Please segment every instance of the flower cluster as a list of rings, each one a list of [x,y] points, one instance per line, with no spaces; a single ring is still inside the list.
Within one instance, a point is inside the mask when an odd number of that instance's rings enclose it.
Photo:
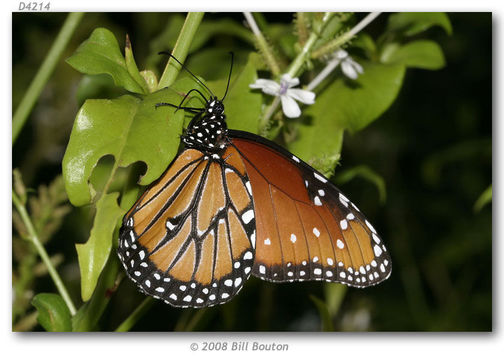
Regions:
[[[283,74],[280,80],[280,83],[267,79],[257,79],[256,82],[249,86],[253,89],[260,89],[266,94],[274,96],[279,96],[281,100],[283,113],[290,118],[295,118],[301,116],[301,111],[299,106],[296,101],[306,104],[313,104],[315,101],[315,93],[305,90],[293,88],[299,84],[299,78],[293,78],[288,74]]]

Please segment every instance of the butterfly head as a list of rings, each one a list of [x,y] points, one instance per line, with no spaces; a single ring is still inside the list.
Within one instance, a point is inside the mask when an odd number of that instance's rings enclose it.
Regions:
[[[217,97],[211,97],[207,103],[205,109],[206,113],[209,115],[213,115],[217,116],[222,115],[223,117],[224,110],[224,106],[221,100],[220,99],[219,101]]]

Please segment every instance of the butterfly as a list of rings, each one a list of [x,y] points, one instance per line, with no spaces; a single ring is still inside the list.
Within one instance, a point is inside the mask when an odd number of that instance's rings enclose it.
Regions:
[[[252,275],[271,282],[288,282],[314,280],[340,283],[355,287],[365,287],[378,284],[390,276],[392,267],[390,255],[375,229],[353,202],[323,175],[305,162],[272,141],[251,133],[227,128],[223,102],[228,91],[231,74],[230,70],[226,92],[221,101],[193,74],[169,53],[163,53],[172,57],[210,93],[208,100],[198,88],[189,91],[178,106],[162,103],[156,106],[169,105],[195,114],[181,138],[184,147],[162,176],[149,187],[124,216],[119,235],[118,255],[129,277],[142,292],[176,307],[190,307],[199,308],[226,303],[239,293],[247,279]],[[192,91],[199,93],[205,103],[205,108],[181,106]]]

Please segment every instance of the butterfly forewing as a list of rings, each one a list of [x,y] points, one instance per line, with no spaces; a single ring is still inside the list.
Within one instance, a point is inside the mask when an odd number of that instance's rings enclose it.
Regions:
[[[263,279],[280,282],[300,280],[323,280],[361,287],[377,284],[388,277],[391,271],[391,264],[389,256],[380,238],[373,227],[352,202],[347,198],[325,177],[298,158],[265,139],[244,132],[232,131],[232,143],[243,158],[252,188],[256,217],[256,256],[253,270],[253,274]]]
[[[120,232],[118,254],[129,276],[143,292],[176,306],[204,307],[226,302],[236,295],[250,275],[253,264],[255,233],[255,216],[249,181],[240,157],[230,147],[222,157],[215,154],[209,155],[194,149],[187,149],[179,155],[160,179],[149,188],[125,216]]]

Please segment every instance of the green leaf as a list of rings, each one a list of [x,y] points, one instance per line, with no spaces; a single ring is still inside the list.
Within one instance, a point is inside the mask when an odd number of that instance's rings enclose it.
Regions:
[[[97,325],[100,318],[109,303],[112,293],[115,289],[116,278],[119,270],[119,261],[116,256],[112,256],[107,263],[106,266],[101,275],[95,290],[90,300],[81,306],[75,315],[72,319],[72,327],[75,332],[91,331],[96,330]]]
[[[149,91],[147,84],[145,80],[141,75],[139,71],[135,60],[133,54],[132,46],[128,35],[126,35],[125,55],[125,59],[126,67],[128,71],[131,76],[135,81],[137,83],[142,87],[142,93],[146,94],[150,92]]]
[[[490,185],[480,196],[477,200],[474,205],[474,212],[479,212],[486,205],[492,202],[492,185]]]
[[[72,205],[81,206],[91,203],[95,192],[88,180],[99,159],[106,155],[113,155],[117,166],[126,167],[137,161],[142,161],[146,163],[147,169],[146,173],[142,179],[141,184],[148,184],[157,178],[166,168],[177,152],[183,119],[183,111],[174,114],[174,109],[170,107],[161,107],[157,109],[154,104],[165,101],[178,104],[181,96],[168,88],[146,96],[143,100],[128,95],[112,100],[87,100],[78,112],[63,160],[63,173],[65,181],[65,187]]]
[[[322,331],[334,331],[334,328],[332,323],[332,319],[329,313],[329,311],[327,305],[321,300],[315,296],[314,295],[310,295],[310,299],[313,301],[316,306],[322,321]]]
[[[360,177],[364,179],[369,181],[375,185],[378,191],[380,203],[385,203],[386,199],[386,187],[385,182],[382,176],[377,173],[367,166],[361,165],[348,169],[344,171],[340,172],[336,178],[336,182],[342,184],[352,180],[352,179],[356,177]]]
[[[443,28],[449,36],[452,34],[452,28],[451,23],[447,15],[442,12],[407,12],[405,13],[399,13],[391,15],[388,20],[387,31],[394,32],[401,32],[406,36],[412,36],[424,31],[434,26],[439,26]]]
[[[90,37],[82,43],[73,55],[65,61],[77,70],[85,74],[93,75],[100,74],[107,74],[112,77],[116,85],[122,87],[131,92],[142,94],[144,93],[142,86],[132,77],[128,69],[125,59],[121,53],[118,43],[113,33],[103,28],[99,28],[94,30]]]
[[[43,293],[35,295],[31,302],[38,312],[37,319],[38,321],[46,331],[57,332],[63,332],[72,331],[71,315],[69,310],[61,296],[57,294],[47,293]]]
[[[428,40],[417,40],[419,41],[414,41],[401,46],[391,44],[388,47],[389,50],[382,53],[381,60],[383,63],[390,64],[402,64],[408,67],[423,68],[421,69],[436,70],[445,66],[445,61],[443,53],[439,45],[435,42]]]
[[[344,130],[356,131],[363,128],[376,119],[390,106],[396,97],[401,87],[405,71],[405,67],[401,65],[387,65],[361,61],[365,72],[355,81],[347,80],[341,76],[330,84],[318,95],[314,104],[305,108],[302,118],[297,121],[299,124],[297,138],[292,142],[288,144],[289,150],[301,158],[308,162],[325,157],[336,158],[340,152]]]
[[[124,212],[118,205],[117,200],[120,193],[104,194],[96,204],[97,210],[90,236],[88,240],[85,244],[76,244],[81,276],[81,294],[83,301],[88,301],[93,293],[100,275],[108,259],[112,245],[112,239],[115,227],[118,221]]]

